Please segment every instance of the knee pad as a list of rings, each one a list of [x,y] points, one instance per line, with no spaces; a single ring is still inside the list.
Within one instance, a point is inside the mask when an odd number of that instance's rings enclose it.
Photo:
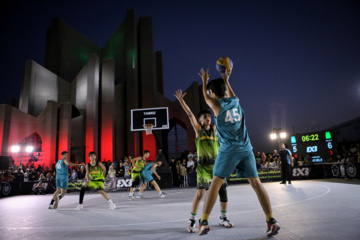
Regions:
[[[228,202],[227,193],[226,185],[225,187],[223,184],[219,190],[219,194],[220,200],[222,202]]]

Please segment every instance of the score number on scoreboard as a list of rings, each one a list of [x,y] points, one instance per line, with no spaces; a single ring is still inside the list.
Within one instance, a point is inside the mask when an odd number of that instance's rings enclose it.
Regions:
[[[329,158],[333,153],[333,146],[334,142],[330,131],[324,131],[320,132],[304,134],[299,134],[291,136],[291,142],[292,150],[295,156],[296,157],[300,155],[304,157],[308,154],[312,157],[312,162],[321,162]]]

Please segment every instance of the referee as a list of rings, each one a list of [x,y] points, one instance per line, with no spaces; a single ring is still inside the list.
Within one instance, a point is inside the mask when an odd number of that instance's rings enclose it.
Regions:
[[[293,159],[291,151],[288,148],[287,150],[287,145],[284,143],[282,143],[281,146],[281,150],[279,154],[280,156],[281,164],[282,178],[282,182],[279,184],[286,184],[286,179],[288,182],[288,184],[291,184],[291,167],[294,166],[293,161]]]

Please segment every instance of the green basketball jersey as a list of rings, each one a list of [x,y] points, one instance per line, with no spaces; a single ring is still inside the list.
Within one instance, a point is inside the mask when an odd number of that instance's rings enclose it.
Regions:
[[[145,166],[146,162],[146,159],[145,161],[142,157],[140,160],[136,161],[134,166],[133,171],[135,173],[140,173],[144,166]]]
[[[90,176],[90,180],[96,181],[97,180],[104,180],[105,178],[103,173],[103,169],[99,166],[98,161],[95,166],[92,166],[89,162],[88,165]]]
[[[196,145],[197,149],[198,161],[199,164],[212,164],[214,163],[218,153],[219,148],[219,144],[217,136],[212,126],[209,130],[206,130],[202,127],[197,138],[195,140]]]

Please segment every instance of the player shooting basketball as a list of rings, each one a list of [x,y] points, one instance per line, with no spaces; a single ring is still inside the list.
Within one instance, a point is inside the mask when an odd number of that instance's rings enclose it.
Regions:
[[[196,232],[196,223],[195,219],[199,206],[201,200],[209,188],[210,182],[212,178],[214,163],[218,153],[219,146],[215,124],[211,124],[211,112],[208,110],[204,110],[199,113],[197,120],[196,118],[184,100],[186,93],[182,93],[182,90],[177,90],[175,96],[188,116],[195,132],[196,139],[195,139],[197,150],[198,159],[197,174],[197,190],[192,203],[191,213],[187,228],[188,232],[192,233]],[[229,221],[226,216],[228,202],[226,186],[227,184],[225,179],[222,185],[218,191],[220,198],[220,205],[221,215],[219,225],[229,228],[233,227],[235,225]]]

